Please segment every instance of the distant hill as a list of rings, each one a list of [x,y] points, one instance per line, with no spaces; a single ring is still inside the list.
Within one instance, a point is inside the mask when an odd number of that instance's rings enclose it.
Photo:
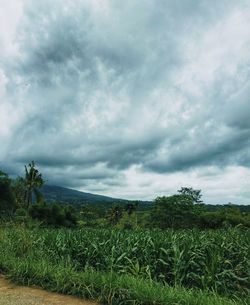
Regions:
[[[116,203],[121,204],[125,204],[131,200],[128,200],[116,198],[100,195],[79,191],[63,187],[51,185],[44,185],[41,189],[45,199],[48,202],[62,202],[74,204],[85,203],[96,204],[100,207],[106,208],[111,206]],[[216,211],[228,205],[212,204],[205,204],[205,210],[209,212]],[[141,211],[150,209],[152,207],[153,201],[140,201],[139,208]],[[250,205],[235,205],[235,207],[239,208],[241,212],[250,213]]]
[[[128,201],[128,200],[114,198],[106,196],[89,193],[79,191],[72,189],[51,185],[44,185],[41,189],[46,201],[53,202],[58,202],[79,203],[86,202],[90,203],[92,202],[96,203],[100,202],[105,203],[113,203],[117,202],[124,203]]]

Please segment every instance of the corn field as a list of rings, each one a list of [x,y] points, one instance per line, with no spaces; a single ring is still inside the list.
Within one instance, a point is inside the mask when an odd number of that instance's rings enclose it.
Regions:
[[[206,290],[211,290],[222,295],[248,295],[250,286],[249,262],[250,246],[250,230],[231,229],[225,230],[206,231],[192,230],[166,231],[154,230],[132,231],[89,229],[37,229],[5,228],[0,230],[0,269],[4,267],[4,260],[21,260],[28,257],[31,261],[37,262],[46,260],[55,265],[63,264],[72,267],[76,272],[89,271],[106,271],[118,274],[130,274],[136,277],[145,278],[173,286],[196,287]]]

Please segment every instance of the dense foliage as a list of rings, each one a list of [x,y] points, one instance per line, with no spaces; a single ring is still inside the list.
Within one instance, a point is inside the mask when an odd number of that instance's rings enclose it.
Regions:
[[[216,229],[230,226],[234,227],[240,225],[247,227],[250,227],[250,213],[242,212],[240,210],[236,205],[230,204],[218,207],[215,211],[209,211],[208,209],[209,205],[205,205],[200,202],[195,202],[192,196],[185,194],[177,194],[177,195],[157,197],[153,206],[151,213],[151,225],[164,229],[167,228],[189,228],[198,227],[203,229],[208,228]]]
[[[46,226],[51,225],[55,227],[61,227],[59,226],[70,227],[75,226],[77,222],[77,220],[74,208],[72,206],[66,205],[53,204],[49,205],[43,204],[35,204],[30,207],[29,211],[29,215],[34,219],[36,219],[40,221],[42,226]]]
[[[233,294],[246,295],[250,284],[249,270],[250,236],[249,230],[236,230],[238,229],[212,231],[186,230],[175,231],[171,230],[164,231],[154,230],[135,231],[135,232],[116,230],[98,230],[94,229],[76,230],[61,229],[57,230],[46,229],[20,230],[11,228],[1,231],[1,240],[0,259],[11,256],[18,260],[27,257],[37,260],[47,259],[52,264],[70,264],[75,271],[80,272],[88,270],[104,272],[114,272],[118,274],[127,274],[161,282],[174,286],[197,287],[203,289],[209,289],[218,293],[231,295]]]
[[[0,215],[3,214],[1,215],[7,214],[14,211],[16,207],[14,196],[11,187],[11,180],[5,172],[0,171]]]

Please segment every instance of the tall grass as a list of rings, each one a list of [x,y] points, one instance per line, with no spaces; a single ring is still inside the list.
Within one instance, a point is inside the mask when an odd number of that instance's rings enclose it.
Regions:
[[[107,297],[107,289],[113,302],[102,299],[105,304],[114,304],[118,298],[122,302],[117,304],[162,304],[173,297],[173,301],[167,304],[213,304],[210,298],[216,297],[189,290],[185,290],[179,287],[196,288],[237,298],[242,297],[245,301],[249,295],[249,256],[250,235],[248,230],[231,230],[201,231],[197,230],[163,231],[155,230],[130,232],[124,231],[89,229],[78,229],[74,230],[64,229],[35,229],[8,228],[0,230],[0,268],[10,273],[17,279],[26,283],[33,282],[49,289],[96,298],[99,293]],[[223,299],[223,303],[218,299],[215,304],[232,304]],[[201,302],[196,302],[200,297],[206,298]],[[143,296],[152,301],[147,303]],[[138,290],[136,285],[141,286]],[[121,299],[123,294],[125,300]],[[112,297],[112,293],[116,295]]]

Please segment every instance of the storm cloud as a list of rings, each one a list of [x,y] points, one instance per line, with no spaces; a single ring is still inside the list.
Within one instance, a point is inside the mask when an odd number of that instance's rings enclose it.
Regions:
[[[250,164],[250,5],[248,0],[234,1],[189,0],[169,1],[145,1],[133,0],[128,2],[111,0],[71,1],[52,0],[36,1],[22,0],[9,4],[4,0],[0,0],[2,10],[0,34],[0,121],[0,167],[14,175],[21,174],[25,163],[34,159],[49,183],[120,197],[144,199],[152,199],[157,195],[168,194],[185,185],[204,189],[206,202],[230,202],[249,203]]]

